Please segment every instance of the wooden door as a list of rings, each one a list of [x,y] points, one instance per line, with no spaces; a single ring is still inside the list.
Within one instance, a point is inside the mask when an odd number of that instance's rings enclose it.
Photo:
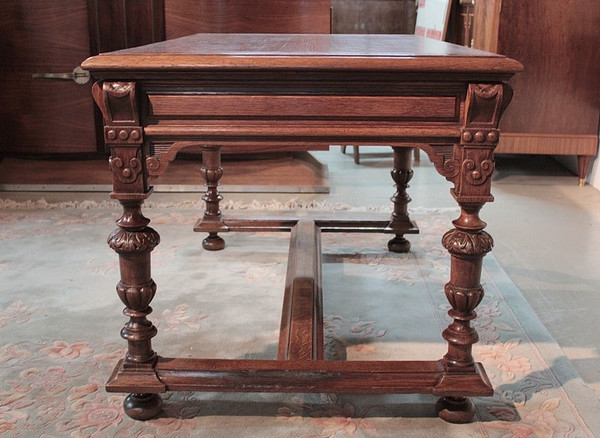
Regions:
[[[103,152],[103,143],[97,135],[99,122],[91,94],[91,81],[79,86],[73,80],[41,79],[33,76],[69,73],[90,55],[164,40],[164,0],[2,0],[0,20],[0,152],[16,155],[75,154]]]
[[[36,74],[72,72],[90,53],[87,0],[2,0],[0,19],[0,55],[2,59],[0,69],[0,152],[23,153],[70,153],[93,152],[97,150],[94,120],[94,108],[91,98],[91,84],[79,85],[71,80],[45,80],[32,78]]]

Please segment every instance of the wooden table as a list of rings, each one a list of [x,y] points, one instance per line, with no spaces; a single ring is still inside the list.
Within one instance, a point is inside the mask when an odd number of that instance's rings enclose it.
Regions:
[[[479,337],[470,323],[484,294],[480,281],[482,259],[494,244],[478,214],[484,203],[494,200],[490,193],[499,118],[511,99],[511,89],[505,82],[523,67],[517,62],[500,56],[409,35],[270,35],[200,34],[192,36],[92,57],[82,64],[97,79],[92,92],[104,118],[104,141],[111,151],[110,168],[114,177],[111,197],[120,201],[124,211],[107,243],[119,254],[121,279],[116,288],[129,319],[120,334],[129,343],[127,355],[117,366],[106,387],[108,391],[130,393],[124,404],[126,414],[137,419],[149,419],[161,411],[160,393],[167,391],[345,392],[354,393],[430,393],[441,396],[437,406],[440,417],[451,422],[470,422],[474,411],[470,396],[488,396],[494,392],[480,363],[473,362],[472,347]],[[191,146],[202,147],[202,173],[206,182],[206,210],[194,230],[209,233],[202,245],[209,250],[223,249],[222,233],[233,231],[292,231],[277,360],[230,360],[163,358],[153,351],[151,341],[158,331],[147,318],[157,287],[152,279],[150,254],[160,238],[140,209],[152,191],[149,181],[163,173],[177,152]],[[411,177],[410,150],[417,146],[426,153],[439,173],[453,184],[451,191],[462,211],[441,241],[451,255],[451,275],[444,291],[452,307],[449,313],[453,321],[442,334],[448,345],[447,355],[435,361],[324,361],[320,273],[320,233],[326,231],[384,232],[393,234],[388,249],[401,252],[410,250],[404,235],[418,230],[408,217],[406,186]],[[393,179],[396,185],[391,218],[365,220],[333,216],[302,219],[293,217],[268,219],[224,218],[219,209],[220,149],[223,145],[240,149],[255,143],[277,144],[289,150],[319,144],[391,145],[394,152]]]

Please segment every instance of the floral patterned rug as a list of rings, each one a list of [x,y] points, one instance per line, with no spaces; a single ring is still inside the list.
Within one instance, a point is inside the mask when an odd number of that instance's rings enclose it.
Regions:
[[[119,278],[117,257],[105,243],[120,209],[112,204],[80,203],[57,204],[0,202],[0,432],[3,436],[42,437],[397,437],[401,436],[486,437],[592,437],[600,434],[599,402],[572,369],[571,365],[491,254],[486,256],[482,280],[486,293],[475,323],[481,338],[473,350],[477,361],[482,361],[495,388],[494,397],[475,399],[476,421],[465,426],[443,423],[434,412],[435,397],[419,395],[253,394],[171,393],[164,395],[164,412],[156,419],[139,423],[122,414],[123,395],[106,393],[103,387],[116,362],[124,355],[125,343],[118,334],[126,320],[114,288]],[[160,332],[152,345],[161,356],[266,359],[276,357],[281,302],[285,276],[289,237],[288,233],[234,233],[226,235],[227,249],[214,253],[201,250],[202,236],[191,231],[200,210],[191,205],[178,206],[152,205],[144,211],[163,240],[153,253],[153,277],[159,287],[150,317]],[[323,234],[323,260],[326,354],[330,360],[436,360],[446,352],[441,330],[449,324],[443,286],[448,278],[448,255],[439,242],[457,211],[412,211],[422,233],[413,237],[410,254],[392,254],[385,250],[387,236],[367,234]],[[291,205],[296,207],[344,209],[335,205]],[[289,205],[269,206],[286,209]]]

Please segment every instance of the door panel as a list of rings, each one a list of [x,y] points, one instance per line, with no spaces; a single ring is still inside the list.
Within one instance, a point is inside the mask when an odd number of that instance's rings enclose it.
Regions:
[[[0,94],[2,101],[0,108],[0,151],[16,153],[76,153],[97,151],[93,104],[91,98],[91,83],[79,85],[72,81],[35,79],[31,76],[36,73],[61,73],[70,72],[90,54],[87,0],[3,0],[0,21],[0,50],[2,61],[0,67]]]

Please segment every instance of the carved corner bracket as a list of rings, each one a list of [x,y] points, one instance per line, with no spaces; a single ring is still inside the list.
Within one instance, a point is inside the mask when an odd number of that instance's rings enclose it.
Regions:
[[[506,84],[469,84],[466,93],[465,107],[463,125],[460,129],[460,136],[457,143],[453,145],[431,145],[429,155],[439,173],[454,184],[453,194],[459,202],[486,202],[494,200],[491,194],[491,177],[495,167],[493,153],[500,139],[500,133],[497,127],[503,112],[512,98],[512,89]]]
[[[190,147],[196,147],[200,145],[197,143],[180,141],[172,143],[154,145],[155,154],[148,156],[145,160],[149,178],[157,178],[165,172],[170,164],[176,157],[177,153],[183,149]]]
[[[137,102],[136,91],[136,84],[133,82],[96,82],[92,88],[92,94],[103,116],[104,122],[104,140],[106,144],[135,145],[143,143],[143,130],[140,125]]]

